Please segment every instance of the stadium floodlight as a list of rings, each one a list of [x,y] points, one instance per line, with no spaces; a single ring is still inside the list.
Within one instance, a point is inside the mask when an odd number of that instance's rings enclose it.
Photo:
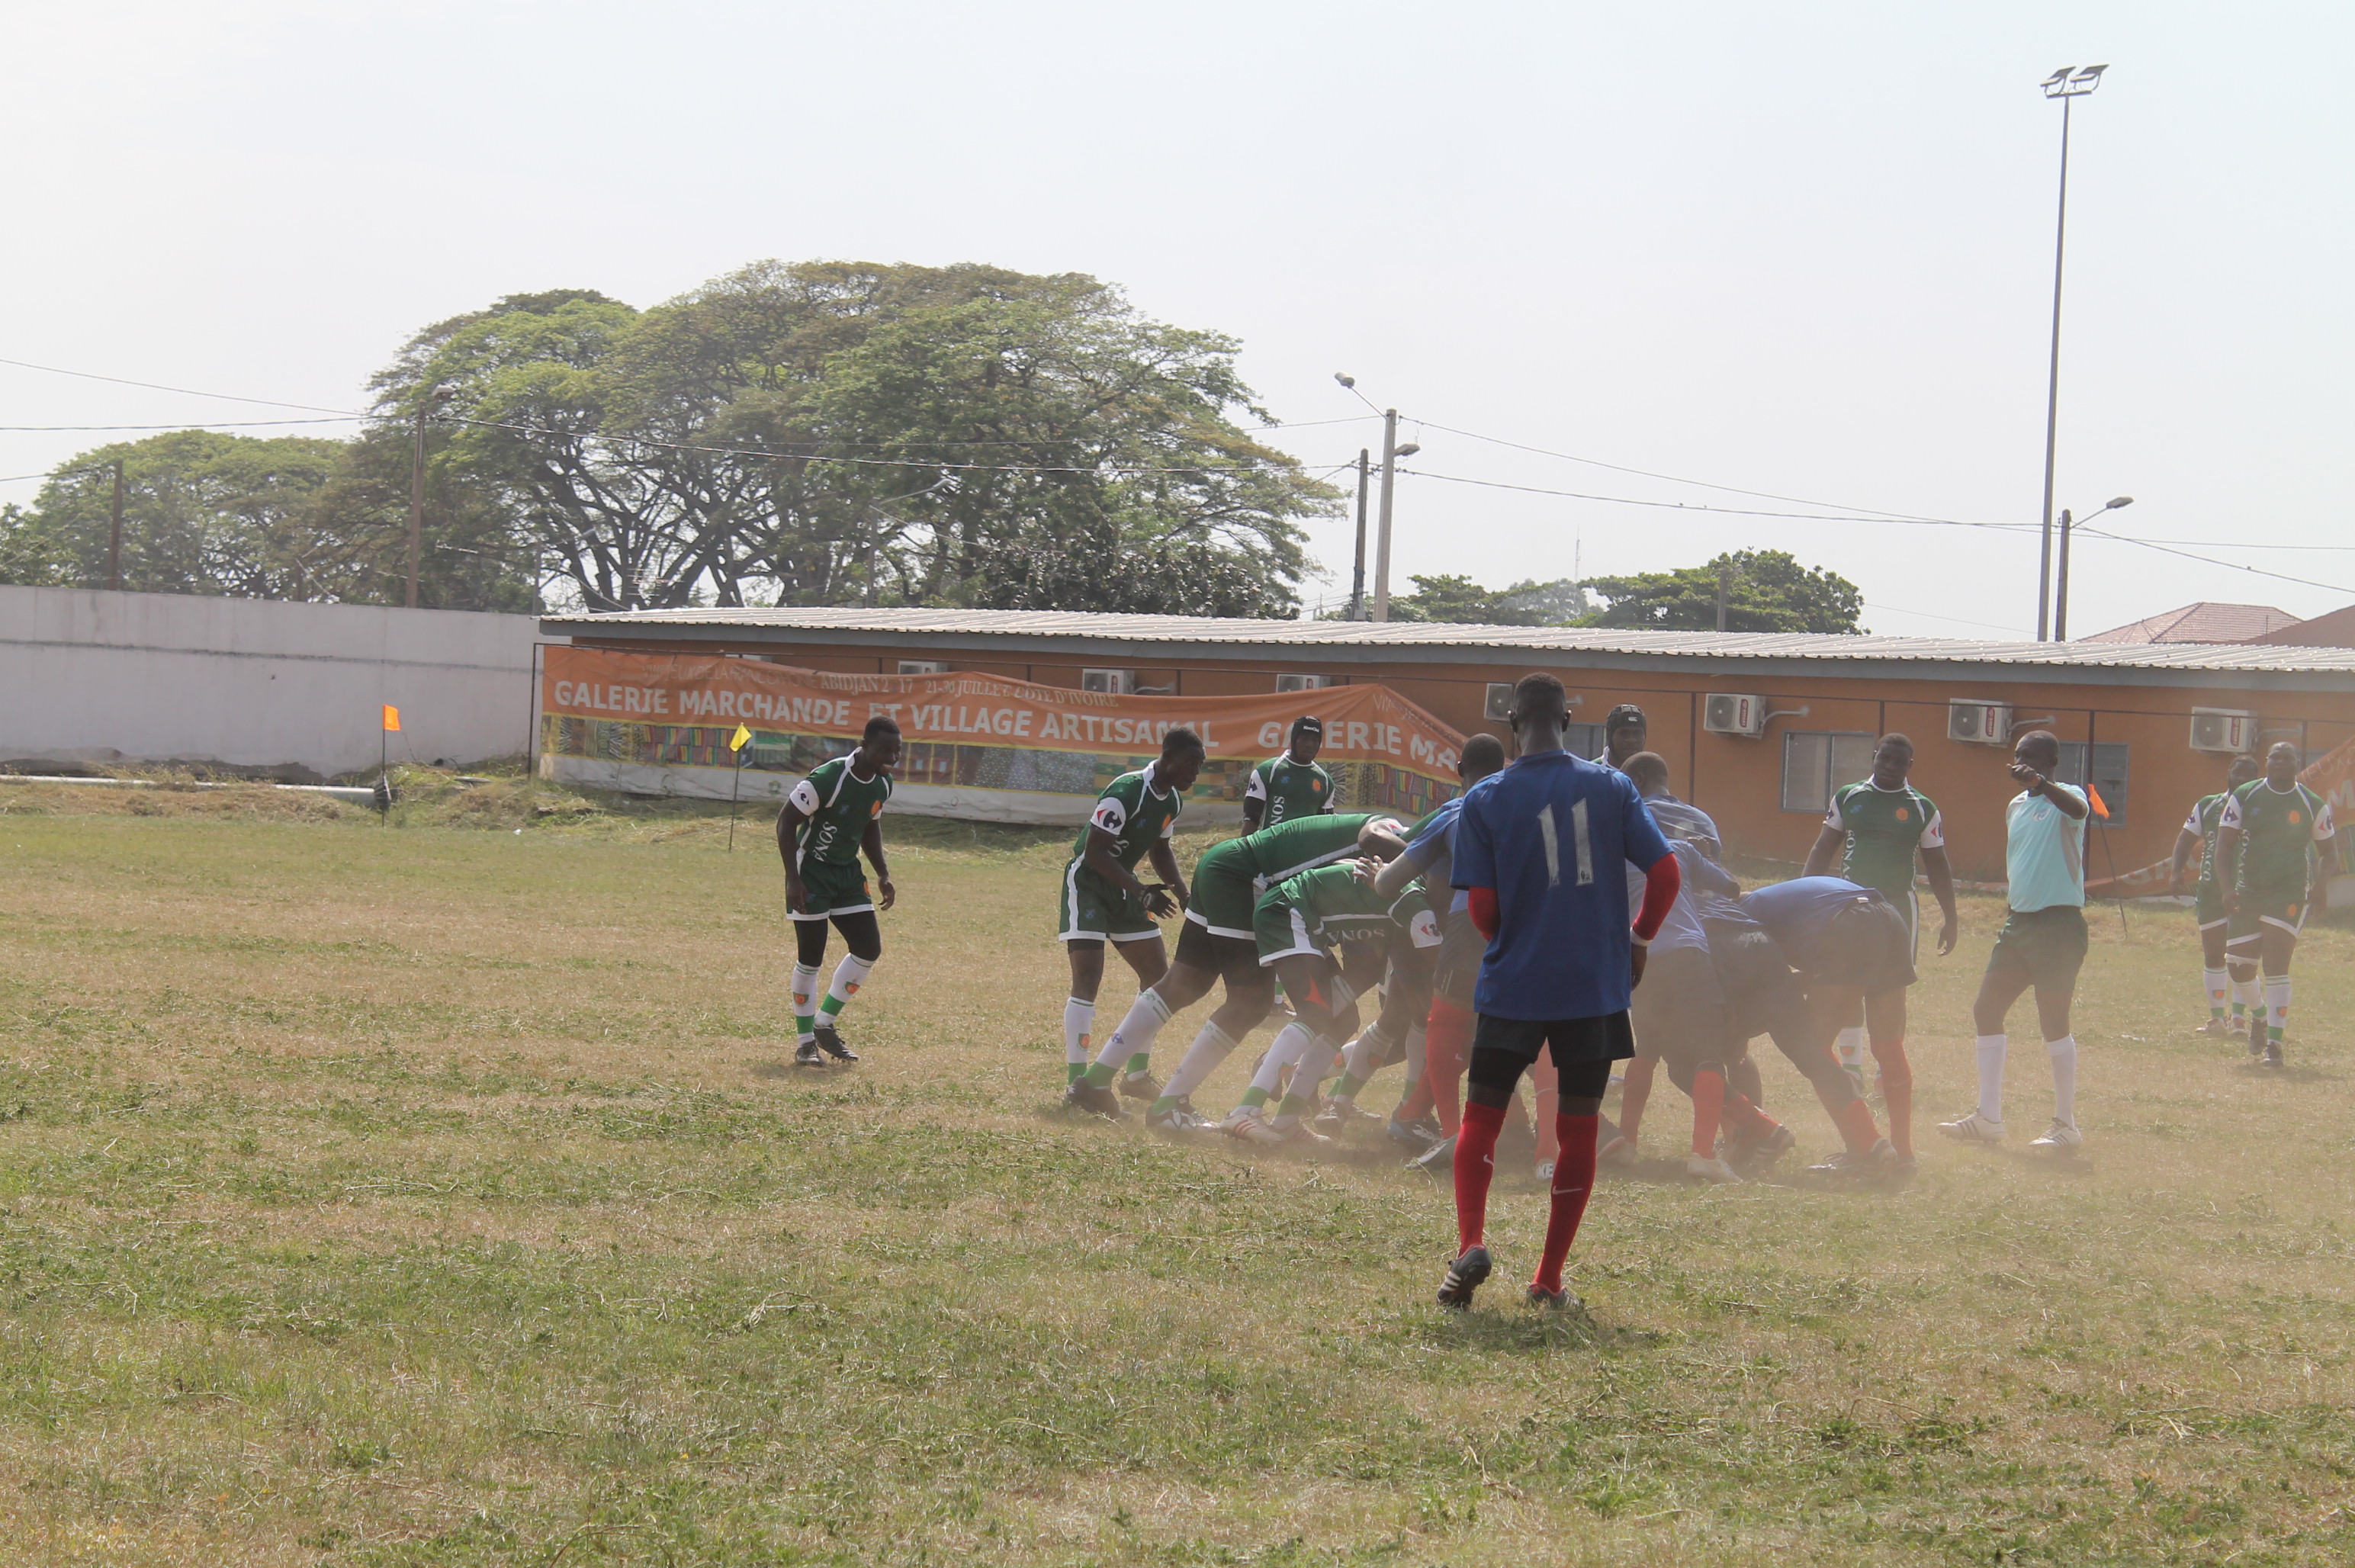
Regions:
[[[2037,641],[2045,641],[2052,625],[2051,609],[2054,596],[2054,534],[2053,496],[2057,447],[2057,411],[2071,112],[2073,98],[2094,92],[2109,66],[2061,67],[2041,84],[2045,98],[2062,101],[2063,115],[2056,227],[2054,282],[2048,382],[2047,428],[2040,545]]]

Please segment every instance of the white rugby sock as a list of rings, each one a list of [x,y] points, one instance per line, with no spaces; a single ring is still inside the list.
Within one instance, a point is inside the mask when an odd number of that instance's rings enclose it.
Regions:
[[[1313,1038],[1311,1043],[1302,1054],[1287,1091],[1286,1097],[1308,1101],[1313,1097],[1340,1053],[1340,1046],[1320,1035]]]
[[[2224,1017],[2227,1008],[2229,979],[2227,971],[2222,968],[2211,969],[2202,967],[2202,983],[2211,1017],[2219,1019]]]
[[[1276,1094],[1284,1069],[1299,1061],[1304,1054],[1315,1042],[1316,1038],[1306,1026],[1295,1021],[1278,1033],[1260,1064],[1250,1086],[1265,1096]]]
[[[1111,1035],[1096,1059],[1099,1065],[1124,1069],[1136,1058],[1149,1056],[1155,1038],[1172,1015],[1156,991],[1149,987],[1140,993],[1117,1029]]]
[[[1090,1035],[1096,1008],[1094,1003],[1072,997],[1067,999],[1063,1020],[1067,1066],[1075,1076],[1085,1069],[1089,1060]]]
[[[1979,1082],[1979,1099],[1977,1114],[1984,1119],[1999,1126],[2002,1122],[2002,1083],[2009,1037],[1999,1034],[1977,1036],[1977,1054]]]
[[[1360,1082],[1370,1079],[1380,1062],[1386,1059],[1394,1040],[1383,1030],[1380,1019],[1365,1029],[1347,1046],[1344,1057],[1344,1066],[1346,1073]]]
[[[2232,981],[2233,998],[2241,1004],[2246,1015],[2254,1020],[2261,1019],[2264,1002],[2261,979],[2253,968],[2248,977]]]
[[[2264,981],[2265,997],[2266,1019],[2269,1029],[2269,1038],[2275,1040],[2284,1038],[2292,999],[2292,980],[2288,974],[2266,976]]]
[[[2073,1126],[2076,1122],[2074,1107],[2078,1051],[2073,1035],[2046,1042],[2053,1073],[2056,1117]]]
[[[1164,1085],[1163,1097],[1172,1099],[1188,1096],[1199,1087],[1235,1049],[1238,1042],[1230,1036],[1214,1021],[1206,1021],[1187,1051],[1177,1071]]]
[[[813,1041],[817,991],[820,971],[816,966],[796,965],[792,975],[792,993],[799,1041],[805,1042]]]
[[[864,959],[847,954],[835,969],[826,996],[819,1005],[821,1012],[829,1022],[839,1015],[879,961]]]
[[[1837,1036],[1836,1050],[1839,1063],[1853,1073],[1861,1073],[1868,1049],[1866,1029],[1862,1025],[1843,1028]]]
[[[1405,1084],[1410,1094],[1420,1084],[1425,1070],[1427,1040],[1425,1024],[1418,1022],[1408,1032],[1404,1059],[1406,1072]]]

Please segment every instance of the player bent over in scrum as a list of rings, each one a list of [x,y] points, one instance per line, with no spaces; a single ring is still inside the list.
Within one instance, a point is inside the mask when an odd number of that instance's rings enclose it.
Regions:
[[[888,715],[868,720],[860,745],[849,754],[820,763],[792,790],[776,823],[776,836],[784,869],[788,913],[794,924],[798,951],[792,988],[798,1035],[795,1064],[823,1067],[827,1056],[847,1062],[858,1060],[837,1031],[839,1017],[880,957],[877,906],[858,864],[861,850],[874,868],[885,912],[897,899],[882,848],[879,816],[893,789],[890,771],[901,756],[901,731]],[[836,970],[826,995],[814,1005],[831,921],[849,950]]]
[[[1223,980],[1227,998],[1200,1029],[1177,1072],[1147,1111],[1147,1125],[1157,1132],[1182,1133],[1209,1125],[1191,1107],[1189,1096],[1273,1008],[1274,976],[1260,966],[1251,922],[1258,895],[1268,883],[1356,853],[1388,859],[1402,849],[1396,820],[1372,814],[1306,815],[1215,846],[1199,857],[1175,960],[1164,976],[1141,993],[1082,1081],[1092,1091],[1107,1091],[1118,1068],[1146,1059],[1162,1026]]]
[[[1220,1128],[1241,1140],[1273,1147],[1297,1138],[1325,1141],[1300,1121],[1315,1088],[1359,1023],[1355,997],[1377,983],[1397,942],[1412,948],[1438,946],[1438,930],[1419,883],[1387,899],[1375,890],[1373,861],[1350,861],[1305,871],[1270,889],[1258,901],[1253,919],[1259,963],[1281,979],[1295,1008],[1295,1021],[1278,1033],[1244,1097]],[[1293,1084],[1272,1118],[1264,1109],[1288,1067],[1294,1071]]]
[[[1066,948],[1072,980],[1063,1018],[1068,1080],[1066,1104],[1119,1119],[1123,1114],[1112,1092],[1084,1083],[1097,993],[1102,981],[1105,942],[1114,943],[1144,987],[1158,982],[1168,965],[1156,919],[1182,912],[1188,894],[1169,840],[1186,793],[1193,787],[1205,759],[1205,745],[1192,730],[1175,726],[1166,733],[1160,756],[1146,767],[1119,776],[1104,788],[1065,869],[1059,934]],[[1131,1059],[1120,1087],[1121,1094],[1152,1101],[1159,1093],[1142,1059]],[[1149,888],[1133,874],[1137,861],[1148,858],[1163,882]]]

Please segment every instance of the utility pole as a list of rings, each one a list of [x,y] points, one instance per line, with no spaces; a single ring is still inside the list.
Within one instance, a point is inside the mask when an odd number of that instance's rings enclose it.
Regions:
[[[2060,514],[2056,583],[2054,596],[2052,641],[2067,642],[2070,556],[2073,518],[2071,510],[2064,507]]]
[[[2054,543],[2053,499],[2057,440],[2057,395],[2060,356],[2067,185],[2072,101],[2094,91],[2107,68],[2106,64],[2081,68],[2062,67],[2041,85],[2048,100],[2057,98],[2064,103],[2056,227],[2054,281],[2048,381],[2048,410],[2041,514],[2037,641],[2049,640],[2051,619]]]
[[[1383,456],[1379,507],[1379,524],[1372,620],[1386,623],[1390,617],[1390,592],[1395,464],[1397,453],[1397,411],[1393,408],[1384,411]]]
[[[1721,562],[1718,571],[1715,621],[1717,632],[1723,633],[1728,630],[1730,584],[1732,568],[1730,562]]]
[[[124,467],[122,459],[116,459],[113,464],[112,508],[108,556],[109,588],[116,592],[123,591],[122,545],[124,492]]]
[[[1366,560],[1369,490],[1369,452],[1362,448],[1357,464],[1358,471],[1355,549],[1352,584],[1348,617],[1352,623],[1365,619]]]
[[[432,411],[454,394],[450,389],[435,389],[421,400],[415,414],[412,462],[412,496],[408,539],[406,607],[418,607],[421,544],[424,470],[424,439],[426,423]]]

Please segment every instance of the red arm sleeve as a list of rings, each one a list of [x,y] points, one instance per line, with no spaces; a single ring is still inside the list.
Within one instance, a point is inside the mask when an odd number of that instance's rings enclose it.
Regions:
[[[1677,855],[1668,853],[1654,864],[1647,872],[1645,896],[1633,925],[1634,934],[1637,941],[1648,943],[1662,924],[1681,887],[1681,872]]]
[[[1498,932],[1500,920],[1497,891],[1494,888],[1474,887],[1467,890],[1470,916],[1476,927],[1484,937],[1493,940]]]

